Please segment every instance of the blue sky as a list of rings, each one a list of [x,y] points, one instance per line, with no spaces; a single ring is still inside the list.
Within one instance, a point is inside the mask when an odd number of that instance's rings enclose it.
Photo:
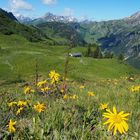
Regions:
[[[138,11],[140,11],[140,0],[0,0],[0,7],[6,9],[6,10],[11,11],[15,14],[21,14],[26,16],[37,17],[43,16],[45,13],[49,12],[60,15],[70,15],[79,18],[87,18],[99,21],[102,20],[118,19],[129,16],[134,13]]]

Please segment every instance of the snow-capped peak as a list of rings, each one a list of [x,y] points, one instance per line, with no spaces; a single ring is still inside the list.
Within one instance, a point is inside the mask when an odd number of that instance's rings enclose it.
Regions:
[[[16,14],[16,18],[17,18],[19,22],[24,23],[25,23],[29,22],[33,20],[33,18],[23,16],[23,15],[18,14],[17,16]]]
[[[135,13],[129,17],[128,18],[128,19],[135,20],[140,20],[140,11],[139,11]]]
[[[67,22],[65,23],[72,22],[77,22],[78,20],[72,16],[67,16],[55,15],[51,13],[47,13],[41,18],[49,22],[50,21],[63,22]]]

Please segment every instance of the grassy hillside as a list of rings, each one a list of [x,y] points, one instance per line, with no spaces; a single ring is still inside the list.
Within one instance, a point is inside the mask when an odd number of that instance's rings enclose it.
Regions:
[[[127,140],[131,139],[138,140],[140,135],[139,129],[140,125],[139,119],[140,111],[139,107],[140,91],[139,85],[140,79],[139,71],[114,59],[97,59],[80,57],[82,58],[72,58],[70,57],[68,65],[68,73],[66,81],[63,81],[64,72],[68,47],[69,46],[50,46],[44,42],[32,43],[28,41],[23,37],[16,35],[0,35],[0,111],[0,139],[8,140],[7,139],[33,140],[37,139],[42,140],[51,140],[53,139],[58,140],[62,139],[75,140],[95,140],[106,140],[113,139]],[[122,113],[131,113],[127,116],[123,116],[129,120],[125,122],[129,125],[129,130],[125,129],[126,134],[119,129],[115,135],[113,135],[114,128],[108,132],[108,125],[103,124],[107,119],[103,118],[103,113],[107,112],[106,108],[103,109],[101,104],[107,104],[107,108],[112,110],[113,107],[116,107],[117,111]],[[55,70],[59,73],[61,77],[57,79],[56,84],[52,83],[50,76],[48,75],[51,70]],[[39,86],[41,85],[36,86],[35,81],[36,69],[39,76],[39,81],[46,79],[45,85]],[[79,52],[84,53],[87,48],[83,47],[76,47],[70,50],[73,52]],[[115,117],[113,121],[117,124],[120,117],[118,114],[119,118]],[[134,92],[132,87],[137,88]]]
[[[12,13],[8,13],[5,11],[1,9],[0,10],[0,34],[9,35],[16,34],[24,37],[28,40],[34,42],[40,41],[46,39],[48,39],[49,40],[47,36],[41,32],[38,28],[31,26],[27,26],[22,24],[18,22],[14,16],[13,17]]]
[[[64,92],[60,93],[59,89],[52,89],[48,91],[52,93],[51,94],[47,92],[41,93],[39,86],[37,91],[34,93],[24,93],[23,85],[15,84],[14,87],[0,88],[0,97],[1,95],[0,101],[1,105],[0,107],[1,111],[0,124],[1,128],[0,130],[1,138],[6,139],[12,138],[17,139],[17,138],[22,140],[27,139],[37,139],[42,140],[49,139],[47,140],[56,139],[75,139],[73,140],[82,139],[94,139],[98,140],[103,139],[114,139],[127,140],[131,139],[138,140],[140,135],[139,130],[140,126],[139,119],[140,110],[139,109],[139,91],[134,92],[130,91],[130,88],[135,85],[139,85],[140,74],[135,77],[133,82],[129,81],[124,77],[117,79],[113,79],[99,80],[99,79],[92,83],[90,82],[80,83],[67,81],[66,85],[68,89]],[[124,113],[130,113],[127,121],[129,128],[128,132],[125,134],[121,134],[117,131],[117,135],[113,135],[113,130],[107,131],[108,125],[104,125],[105,120],[102,115],[107,109],[100,110],[101,104],[108,104],[107,108],[112,110],[113,106],[115,106],[118,112],[124,111]],[[9,107],[7,103],[16,102],[20,101],[24,102],[28,104],[22,107],[25,108],[18,114],[16,113],[19,107],[15,106]],[[7,125],[12,118],[12,121],[16,121],[15,128],[15,132],[10,133]],[[40,113],[34,108],[38,101],[45,107]],[[30,83],[30,87],[35,90],[35,85],[32,83]],[[61,80],[58,85],[62,85],[64,84]],[[55,90],[55,94],[51,91]]]
[[[77,44],[80,45],[84,45],[85,43],[85,42],[82,36],[76,31],[76,26],[79,24],[75,23],[69,23],[53,22],[44,22],[46,23],[42,23],[35,25],[40,29],[41,29],[42,32],[51,38],[56,39],[54,40],[60,44],[68,44],[70,42],[71,38],[72,35],[74,38],[74,42],[77,46]]]
[[[65,65],[67,50],[67,46],[50,46],[44,43],[33,43],[29,42],[25,39],[19,36],[13,35],[10,36],[0,35],[0,80],[1,82],[6,81],[20,80],[20,79],[29,81],[28,80],[33,78],[35,74],[35,67],[37,62],[38,64],[38,70],[40,75],[46,75],[46,73],[52,69],[54,69],[58,71],[62,74],[64,74]],[[131,74],[136,72],[138,71],[129,66],[121,63],[114,59],[99,59],[101,60],[90,58],[86,58],[82,57],[80,58],[70,58],[69,62],[68,73],[69,78],[77,80],[85,80],[94,81],[99,78],[116,78],[122,76]],[[79,52],[83,53],[87,50],[86,49],[85,47],[76,47],[71,50],[71,52]]]

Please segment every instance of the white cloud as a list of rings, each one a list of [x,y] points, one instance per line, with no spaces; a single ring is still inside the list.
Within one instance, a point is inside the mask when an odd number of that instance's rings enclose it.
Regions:
[[[27,2],[24,0],[9,0],[10,4],[11,11],[15,12],[19,10],[32,10],[33,9],[32,5]]]
[[[63,15],[66,16],[73,16],[74,14],[74,10],[70,8],[65,8],[64,11]]]
[[[42,0],[43,3],[47,5],[53,5],[57,3],[57,0]]]

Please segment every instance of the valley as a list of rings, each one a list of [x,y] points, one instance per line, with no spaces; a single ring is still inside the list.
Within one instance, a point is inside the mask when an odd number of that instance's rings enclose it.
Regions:
[[[51,14],[52,13],[47,13],[44,17],[32,20],[29,22],[24,22],[25,24],[34,25],[44,30],[46,29],[48,31],[47,35],[51,34],[52,37],[60,39],[60,42],[65,42],[65,40],[61,41],[61,39],[57,36],[59,36],[59,32],[58,27],[60,30],[62,26],[63,29],[61,31],[63,32],[60,34],[61,38],[64,38],[64,36],[67,36],[67,30],[64,29],[72,30],[70,31],[75,30],[76,32],[71,34],[75,34],[79,35],[75,38],[78,40],[82,43],[95,43],[95,42],[101,45],[102,52],[103,51],[108,51],[112,52],[116,55],[118,55],[123,54],[125,58],[126,61],[131,65],[139,69],[140,67],[140,59],[139,55],[140,51],[139,46],[140,44],[139,39],[140,19],[140,12],[137,12],[131,16],[118,20],[103,21],[99,22],[91,21],[86,21],[76,22],[79,21],[73,18],[72,22],[68,17],[63,17]],[[57,29],[58,33],[56,31]],[[54,25],[56,24],[57,26]],[[68,28],[69,25],[69,29]]]

